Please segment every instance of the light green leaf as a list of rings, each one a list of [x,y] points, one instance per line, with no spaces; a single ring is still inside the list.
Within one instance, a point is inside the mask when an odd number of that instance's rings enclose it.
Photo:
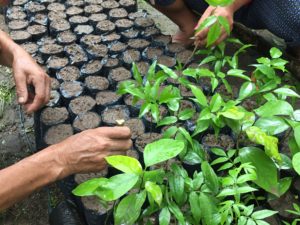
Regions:
[[[189,202],[191,210],[193,217],[195,220],[196,224],[200,224],[201,216],[201,209],[199,203],[199,197],[196,192],[191,192],[189,198]]]
[[[239,108],[235,106],[234,106],[230,108],[225,111],[224,111],[219,114],[227,118],[235,120],[239,120],[243,119],[243,118],[245,115],[244,111]]]
[[[270,136],[269,136],[259,128],[254,126],[251,127],[246,130],[246,132],[248,137],[252,142],[263,145],[265,148],[266,153],[268,156],[273,158],[279,162],[282,162],[282,159],[279,153],[278,148],[278,140],[276,137]]]
[[[282,88],[279,88],[275,90],[274,91],[274,92],[283,96],[294,97],[300,98],[300,95],[298,94],[293,90],[289,88],[284,87],[280,87]]]
[[[221,95],[217,93],[213,95],[210,102],[210,106],[211,112],[217,112],[221,107],[223,103],[223,100],[221,96],[219,96]]]
[[[179,120],[187,120],[193,117],[195,113],[195,110],[193,109],[184,109],[184,110],[179,112],[178,116]]]
[[[227,19],[228,18],[226,18],[222,16],[218,16],[218,20],[219,22],[222,26],[228,35],[230,34],[230,25]]]
[[[278,58],[282,56],[282,52],[277,48],[273,47],[270,49],[270,54],[272,58]]]
[[[217,176],[214,171],[210,165],[207,161],[203,161],[201,165],[201,167],[206,184],[211,191],[215,194],[217,194],[219,190],[219,181]]]
[[[276,214],[277,212],[278,211],[274,211],[265,209],[264,210],[260,210],[255,212],[251,215],[252,218],[256,220],[260,219],[264,219],[268,217],[270,217]]]
[[[300,174],[300,152],[299,152],[295,154],[292,159],[292,164],[294,169],[298,174],[299,176]]]
[[[256,87],[254,83],[250,82],[245,82],[241,87],[239,93],[239,100],[242,100],[253,95],[255,92],[256,91]]]
[[[267,102],[262,106],[255,110],[254,110],[256,114],[262,117],[270,117],[276,115],[292,115],[293,111],[293,107],[287,102],[282,100],[272,100],[274,101],[269,101]]]
[[[202,30],[209,27],[214,24],[217,20],[217,17],[215,16],[210,16],[206,18],[200,25],[196,30],[195,33],[197,33]]]
[[[172,126],[168,128],[168,129],[163,132],[163,138],[170,138],[174,137],[178,130],[179,129],[175,126]]]
[[[299,125],[295,127],[294,128],[294,137],[297,144],[300,149],[300,125]]]
[[[144,175],[143,180],[145,182],[150,181],[155,183],[162,184],[163,182],[163,178],[164,180],[165,173],[163,169],[158,169],[156,170],[144,171]]]
[[[220,24],[216,23],[215,23],[210,27],[207,37],[207,42],[206,47],[210,46],[216,42],[217,41],[221,34],[221,28]]]
[[[179,222],[179,223],[183,225],[185,224],[185,220],[183,215],[181,211],[177,205],[173,202],[170,202],[168,205],[169,210],[170,210],[175,217]]]
[[[174,79],[177,79],[178,77],[178,75],[171,69],[164,65],[160,64],[159,63],[159,67],[161,67],[165,73],[169,76]]]
[[[228,76],[231,76],[240,78],[246,80],[250,82],[251,81],[250,77],[247,76],[242,73],[246,72],[244,70],[236,69],[230,69],[227,73]]]
[[[164,207],[161,211],[159,215],[159,225],[169,225],[170,223],[171,215],[169,209],[166,207]]]
[[[281,118],[277,116],[272,116],[274,117],[264,117],[260,118],[255,122],[255,126],[259,127],[263,131],[269,134],[270,135],[275,135],[281,133],[285,131],[289,128],[289,125]]]
[[[117,225],[121,225],[125,224],[128,225],[133,225],[139,217],[141,212],[142,205],[144,204],[146,197],[146,192],[144,191],[140,193],[131,194],[123,198],[118,205],[114,214],[114,223]]]
[[[108,181],[100,186],[96,191],[95,194],[102,199],[106,201],[113,201],[119,198],[125,194],[131,189],[132,189],[137,182],[139,178],[140,177],[135,174],[118,174],[108,179]]]
[[[159,186],[156,184],[150,181],[147,181],[145,184],[145,188],[147,192],[149,192],[156,203],[160,206],[162,201],[162,192],[160,186]]]
[[[90,180],[89,180],[77,186],[72,192],[74,195],[79,196],[90,196],[94,195],[95,190],[99,187],[107,182],[109,180],[106,178],[95,178]]]
[[[139,116],[140,118],[146,114],[147,113],[148,113],[151,108],[151,103],[146,102],[144,103],[143,104],[140,109]]]
[[[203,224],[215,225],[219,224],[219,217],[220,217],[217,210],[217,204],[214,198],[211,196],[203,192],[201,192],[199,196],[199,203],[201,210],[201,214],[204,220],[204,222]]]
[[[162,139],[155,142],[148,144],[145,148],[144,152],[144,156],[145,166],[148,167],[153,165],[167,160],[173,158],[179,154],[184,148],[184,143],[183,141],[168,139]]]
[[[177,122],[177,117],[173,116],[167,116],[169,117],[165,117],[161,120],[159,122],[157,125],[158,126],[168,125],[173,124]]]
[[[134,158],[126,156],[118,155],[113,155],[115,156],[111,156],[105,157],[105,158],[108,164],[109,164],[113,167],[125,173],[132,173],[137,175],[141,175],[143,171],[142,172],[142,167],[138,160]]]
[[[138,84],[142,85],[143,81],[143,80],[137,66],[135,62],[133,62],[132,67],[132,71],[134,79],[138,82]]]
[[[204,107],[207,106],[208,106],[207,100],[205,95],[204,94],[201,89],[193,85],[189,85],[190,89],[191,87],[192,92],[195,96],[199,104]]]
[[[225,6],[229,5],[234,1],[232,0],[205,0],[209,5],[216,6]]]

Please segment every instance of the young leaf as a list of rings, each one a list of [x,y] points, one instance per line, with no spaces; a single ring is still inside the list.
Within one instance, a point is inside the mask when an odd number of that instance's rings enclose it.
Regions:
[[[116,210],[114,214],[114,221],[116,225],[127,224],[134,224],[139,217],[141,212],[142,205],[144,204],[146,197],[146,192],[144,191],[140,193],[131,194],[123,198],[118,205]]]
[[[217,23],[216,23],[212,25],[209,30],[207,37],[207,42],[206,47],[208,47],[215,43],[217,41],[221,34],[221,28],[219,24]]]
[[[200,224],[201,216],[201,209],[199,203],[199,197],[196,192],[191,192],[189,197],[189,201],[191,209],[192,215],[196,223],[196,224]]]
[[[207,100],[205,95],[204,94],[201,89],[193,85],[189,85],[190,89],[191,87],[192,92],[195,96],[199,104],[204,107],[207,106],[208,106]]]
[[[216,6],[223,6],[221,7],[229,5],[234,1],[232,0],[205,0],[209,5]]]
[[[163,138],[170,138],[174,137],[178,130],[179,129],[175,126],[172,126],[168,128],[168,129],[163,132]]]
[[[211,191],[215,194],[217,194],[219,191],[219,181],[217,176],[212,168],[207,161],[203,161],[205,162],[202,162],[201,167],[206,184]]]
[[[169,209],[166,207],[164,207],[161,211],[159,215],[159,225],[169,225],[170,223],[171,215]]]
[[[173,124],[177,122],[177,117],[173,116],[168,116],[170,117],[165,117],[161,120],[160,121],[157,125],[158,126],[168,125]]]
[[[169,176],[168,177],[170,189],[170,192],[172,196],[178,205],[181,206],[184,204],[185,196],[184,189],[185,181],[184,183],[184,178],[179,174],[175,174],[177,173],[173,174],[172,174]]]
[[[143,180],[145,182],[150,181],[155,183],[162,184],[163,182],[163,178],[164,180],[165,173],[163,169],[158,169],[156,170],[144,171],[144,175]]]
[[[179,112],[178,116],[179,120],[187,120],[193,117],[195,113],[195,110],[193,109],[184,109],[184,110]]]
[[[215,16],[210,16],[206,18],[200,25],[196,30],[195,33],[197,33],[202,30],[209,27],[214,24],[217,20],[217,17]]]
[[[201,210],[201,214],[203,218],[204,222],[203,224],[215,225],[219,224],[219,217],[220,217],[218,213],[217,206],[215,199],[211,196],[205,193],[201,192],[199,196],[199,203]]]
[[[95,192],[96,195],[102,199],[106,201],[113,201],[119,198],[128,192],[137,182],[139,178],[140,177],[135,174],[120,174],[112,177],[108,179],[108,181],[100,186]]]
[[[222,26],[228,35],[230,34],[230,26],[228,21],[225,17],[221,16],[218,16],[218,20],[219,22]]]
[[[268,217],[270,217],[278,213],[279,212],[275,211],[264,209],[266,210],[261,210],[254,212],[251,216],[252,218],[256,220],[260,219],[264,219]]]
[[[156,184],[150,181],[147,181],[145,184],[145,188],[147,192],[149,192],[156,203],[160,206],[162,202],[162,192],[160,186],[159,186]]]
[[[272,100],[274,101],[269,101],[260,107],[258,109],[254,110],[257,115],[263,117],[268,117],[276,115],[292,115],[293,111],[293,107],[287,102],[282,100]]]
[[[292,164],[294,169],[298,174],[299,176],[300,174],[300,152],[299,152],[295,154],[292,159]]]
[[[250,77],[247,76],[242,73],[246,72],[244,70],[236,69],[230,69],[227,73],[227,75],[240,78],[246,80],[250,82],[251,81]]]
[[[161,67],[166,74],[170,77],[174,79],[177,79],[178,77],[178,75],[171,69],[164,65],[160,64],[159,63],[159,67]]]
[[[281,133],[285,131],[289,128],[289,125],[281,118],[277,116],[272,116],[274,117],[264,117],[260,118],[255,122],[255,126],[259,127],[259,128],[270,135],[275,135]]]
[[[270,49],[270,54],[272,58],[278,58],[282,56],[282,52],[277,48],[273,47]]]
[[[167,160],[173,158],[179,154],[184,148],[184,143],[183,141],[168,139],[162,139],[155,142],[149,144],[145,147],[144,154],[144,158],[145,166],[148,167],[153,165]]]
[[[282,159],[279,153],[278,148],[278,140],[276,137],[270,136],[269,136],[259,128],[254,126],[251,127],[246,130],[246,131],[248,138],[255,143],[263,145],[265,148],[266,153],[268,156],[273,158],[279,162],[282,162]]]
[[[230,108],[225,111],[224,111],[219,114],[227,118],[235,120],[239,120],[243,119],[243,118],[245,115],[244,111],[239,108],[235,106],[234,106]]]
[[[139,115],[140,119],[142,117],[147,113],[148,113],[151,108],[151,103],[146,102],[144,103],[143,104],[140,109]]]
[[[300,98],[300,95],[296,93],[296,92],[289,88],[284,87],[280,87],[282,88],[279,88],[275,90],[274,91],[274,92],[283,96],[292,97]]]
[[[113,155],[115,156],[111,156],[105,157],[105,158],[108,164],[109,164],[113,167],[125,173],[132,173],[137,175],[141,175],[143,171],[142,172],[142,167],[138,160],[137,160],[134,158],[126,156],[118,155]]]
[[[133,62],[132,67],[132,71],[134,79],[138,82],[139,85],[142,85],[143,81],[143,80],[137,66],[135,62]]]
[[[95,190],[99,187],[107,182],[109,180],[106,178],[95,178],[90,180],[89,180],[77,186],[72,192],[74,195],[79,196],[90,196],[94,195]]]
[[[170,210],[175,217],[179,222],[179,223],[183,225],[185,224],[185,220],[183,215],[181,211],[177,205],[173,202],[170,202],[168,205],[169,210]]]
[[[213,95],[210,102],[210,108],[211,112],[217,112],[221,107],[223,103],[223,100],[221,96],[219,96],[221,95],[217,93]]]

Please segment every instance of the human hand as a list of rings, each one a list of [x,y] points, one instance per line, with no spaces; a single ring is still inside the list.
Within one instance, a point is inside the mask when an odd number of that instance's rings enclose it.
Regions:
[[[25,50],[18,46],[13,54],[13,58],[12,65],[16,87],[19,105],[20,104],[24,105],[26,112],[31,113],[37,110],[45,104],[47,104],[50,98],[50,88],[51,82],[48,76],[43,70],[32,58]],[[32,85],[34,88],[34,93],[28,90],[28,85]]]
[[[225,7],[217,7],[209,6],[203,14],[198,23],[196,27],[197,29],[203,21],[210,16],[214,15],[217,16],[222,16],[226,18],[230,26],[230,30],[232,30],[233,24],[233,20],[234,10],[231,6]],[[205,28],[195,34],[195,43],[194,41],[195,46],[202,47],[206,46],[207,41],[207,37],[209,30],[209,28]],[[221,34],[218,39],[213,45],[217,45],[223,41],[227,36],[228,35],[224,28],[222,26],[221,30]]]
[[[60,178],[76,173],[89,172],[93,172],[101,170],[106,167],[105,157],[111,155],[120,155],[125,154],[126,150],[130,149],[132,145],[131,136],[131,130],[127,127],[103,127],[85,131],[68,138],[64,141],[52,147],[57,154],[57,160],[59,164],[62,169],[62,173]]]

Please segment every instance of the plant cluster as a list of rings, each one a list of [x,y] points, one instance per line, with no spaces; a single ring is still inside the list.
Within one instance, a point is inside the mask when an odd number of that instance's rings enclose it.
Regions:
[[[271,48],[269,57],[259,57],[253,65],[250,73],[239,68],[239,55],[245,52],[252,45],[245,45],[236,39],[230,38],[217,46],[213,46],[222,28],[229,32],[228,23],[224,18],[211,16],[198,29],[210,27],[207,50],[197,50],[195,54],[204,55],[196,68],[182,67],[180,73],[155,62],[151,65],[146,76],[142,76],[134,63],[132,69],[134,80],[125,81],[119,87],[118,94],[131,94],[135,102],[142,101],[139,116],[151,115],[152,121],[158,128],[163,127],[163,138],[145,146],[143,162],[127,156],[111,156],[106,158],[108,164],[122,172],[109,178],[95,178],[79,185],[73,192],[76,196],[98,196],[102,205],[114,201],[114,224],[153,224],[149,221],[154,217],[160,225],[175,224],[216,224],[261,225],[270,224],[264,220],[278,212],[263,207],[262,201],[267,201],[271,198],[279,198],[290,189],[295,172],[300,175],[300,111],[295,109],[295,101],[300,97],[294,86],[282,84],[282,77],[287,71],[285,67],[288,62],[281,58],[282,52],[276,48]],[[235,138],[235,147],[227,150],[220,147],[205,148],[200,140],[207,134],[212,134],[216,137],[229,131]],[[240,91],[235,94],[228,78],[234,77],[241,81]],[[239,48],[232,56],[226,54],[226,47],[232,43]],[[204,91],[201,87],[202,78],[209,79],[210,83],[209,91]],[[192,97],[184,97],[181,92],[182,87],[192,92]],[[194,107],[186,108],[181,107],[183,101],[193,102]],[[231,1],[209,0],[211,4],[227,4]],[[299,216],[299,206],[295,204],[290,212]],[[161,115],[160,110],[161,105],[167,108],[167,115]],[[288,146],[289,152],[278,151],[284,144]],[[222,84],[225,88],[227,94],[217,91]],[[252,108],[247,106],[246,102],[253,102]],[[299,219],[295,219],[291,224],[296,224]],[[189,166],[196,168],[192,172]]]

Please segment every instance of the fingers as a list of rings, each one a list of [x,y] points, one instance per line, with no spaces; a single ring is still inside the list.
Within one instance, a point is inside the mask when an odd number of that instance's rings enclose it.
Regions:
[[[28,113],[29,113],[33,112],[37,110],[42,106],[48,102],[50,97],[49,98],[50,92],[50,88],[49,86],[50,84],[48,76],[43,73],[38,73],[36,74],[35,74],[32,80],[32,83],[35,89],[34,97],[33,102],[28,105],[27,109]]]
[[[226,38],[228,34],[225,32],[223,32],[219,39],[216,41],[214,45],[218,45],[219,44],[226,39]]]
[[[117,151],[118,152],[129,150],[132,146],[132,140],[130,139],[113,139],[109,144],[109,150],[115,152]]]
[[[14,73],[15,73],[14,75],[16,86],[16,90],[18,98],[19,105],[20,104],[25,104],[27,102],[28,98],[28,94],[27,83],[26,76],[23,76],[21,72],[17,70],[15,70]]]
[[[127,139],[131,138],[131,132],[129,128],[124,126],[125,127],[105,127],[97,128],[96,131],[99,135],[103,135],[111,139]]]

